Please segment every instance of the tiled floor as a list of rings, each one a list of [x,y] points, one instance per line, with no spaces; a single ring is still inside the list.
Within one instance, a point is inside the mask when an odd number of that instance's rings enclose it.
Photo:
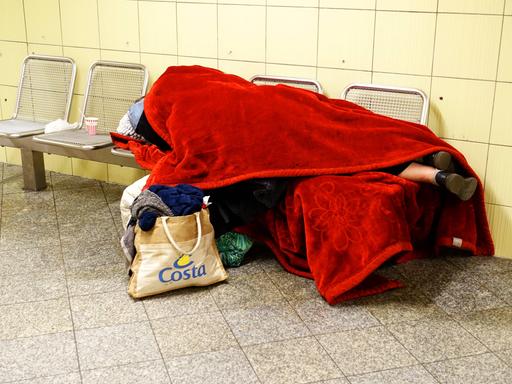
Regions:
[[[398,383],[512,383],[512,259],[456,257],[419,261],[383,270],[385,274],[400,277],[409,283],[407,288],[336,306],[329,306],[319,297],[312,282],[284,272],[271,256],[263,251],[253,252],[246,265],[230,271],[229,282],[206,288],[184,290],[134,302],[126,293],[127,281],[123,258],[118,242],[121,226],[118,206],[123,187],[54,173],[48,174],[50,188],[41,192],[22,192],[21,167],[0,164],[2,174],[0,244],[0,383],[52,384],[133,383],[141,384],[180,383],[272,383],[323,383],[327,384]]]

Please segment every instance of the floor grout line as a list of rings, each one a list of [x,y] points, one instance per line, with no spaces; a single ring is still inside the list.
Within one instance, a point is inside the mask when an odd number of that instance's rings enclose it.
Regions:
[[[78,347],[78,343],[76,335],[73,312],[72,308],[69,288],[69,284],[67,276],[65,263],[63,263],[64,275],[65,282],[66,286],[68,306],[72,328],[72,332],[74,341],[76,358],[78,370],[79,372],[80,382],[83,383],[83,379],[81,371],[80,358]],[[57,212],[57,206],[55,196],[55,192],[52,187],[52,192],[54,203],[55,214],[59,239],[59,243],[61,254],[62,259],[63,257],[63,251],[61,238],[60,231],[60,227],[59,220]],[[53,181],[51,174],[50,175],[51,181]]]
[[[257,372],[252,363],[248,357],[246,352],[242,346],[241,345],[229,323],[226,318],[223,312],[223,310],[219,305],[215,299],[215,296],[209,292],[213,301],[218,309],[225,323],[241,351],[252,370],[256,378],[260,384],[264,383],[263,382],[262,380],[257,373]]]
[[[149,318],[145,304],[142,300],[142,306],[144,309],[144,313],[145,313],[149,323],[149,327],[151,330],[153,338],[158,350],[163,365],[167,375],[171,384],[173,383],[168,367],[162,352],[155,333],[152,322]]]

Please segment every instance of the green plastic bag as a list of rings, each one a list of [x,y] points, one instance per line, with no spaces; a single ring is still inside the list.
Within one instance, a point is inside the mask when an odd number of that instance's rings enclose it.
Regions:
[[[247,236],[243,234],[232,232],[227,232],[219,237],[216,241],[217,247],[221,257],[222,262],[225,267],[239,267],[242,263],[246,254],[253,244],[253,241]]]

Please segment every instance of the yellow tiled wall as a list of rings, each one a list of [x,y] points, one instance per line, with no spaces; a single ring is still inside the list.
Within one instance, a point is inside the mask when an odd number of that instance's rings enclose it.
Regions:
[[[512,257],[512,107],[512,0],[178,0],[0,0],[0,116],[8,119],[13,109],[20,61],[30,52],[74,57],[78,65],[78,75],[70,120],[78,118],[87,69],[91,62],[99,59],[140,62],[146,65],[150,73],[150,84],[170,65],[200,64],[213,67],[248,78],[255,74],[268,74],[314,78],[320,81],[329,97],[338,97],[345,86],[352,82],[368,82],[416,87],[425,91],[431,98],[429,127],[465,154],[485,184],[488,212],[499,255]],[[127,184],[141,175],[141,171],[51,155],[46,155],[48,169]],[[0,161],[19,162],[17,149],[1,149]]]

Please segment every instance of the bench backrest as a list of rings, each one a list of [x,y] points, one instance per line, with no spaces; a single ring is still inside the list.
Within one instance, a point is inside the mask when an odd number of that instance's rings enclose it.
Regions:
[[[359,105],[373,112],[398,119],[422,124],[426,124],[428,116],[428,98],[424,92],[417,89],[357,83],[349,85],[342,93],[341,98]]]
[[[21,67],[21,73],[13,119],[33,121],[46,123],[58,119],[62,119],[67,120],[70,108],[76,74],[76,65],[72,59],[65,57],[34,55],[29,55],[24,60]]]
[[[97,134],[107,134],[112,131],[115,131],[121,118],[135,101],[145,95],[148,82],[148,74],[144,65],[132,63],[126,63],[106,61],[97,61],[90,66],[83,108],[82,110],[84,114],[81,119],[81,123],[83,123],[84,116],[98,118],[98,125],[96,129]]]
[[[298,78],[277,76],[265,75],[256,75],[251,78],[250,81],[255,84],[260,85],[273,85],[282,84],[304,89],[312,91],[318,93],[322,94],[323,90],[319,82],[315,80]]]

